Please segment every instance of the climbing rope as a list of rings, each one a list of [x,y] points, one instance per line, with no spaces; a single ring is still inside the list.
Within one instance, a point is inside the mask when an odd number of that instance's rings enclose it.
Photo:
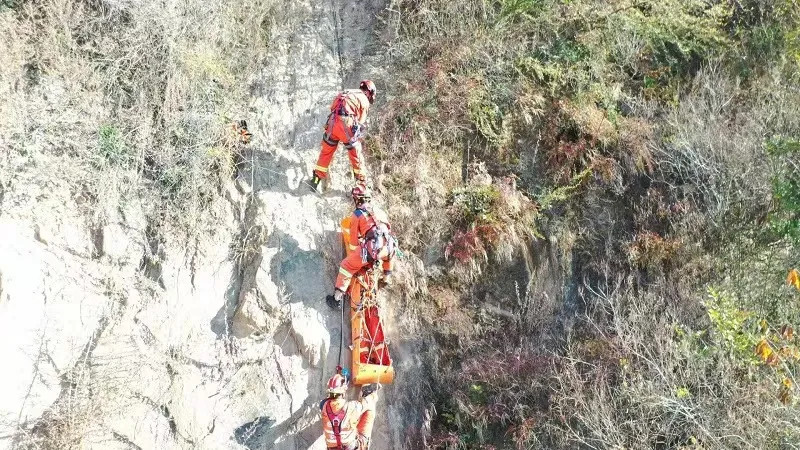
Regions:
[[[344,323],[344,305],[341,305],[340,309],[341,313],[339,347],[337,364],[340,368],[342,365],[342,351],[343,345]],[[349,296],[347,296],[342,300],[344,301],[346,300],[349,306]]]

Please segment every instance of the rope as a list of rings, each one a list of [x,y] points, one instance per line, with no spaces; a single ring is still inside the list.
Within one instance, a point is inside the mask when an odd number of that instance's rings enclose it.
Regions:
[[[341,305],[340,309],[341,313],[340,329],[340,333],[338,357],[338,366],[342,367],[342,350],[343,346],[344,314],[344,305]],[[349,298],[345,298],[348,303],[349,305]]]
[[[264,171],[270,173],[284,177],[288,180],[289,178],[287,174],[280,172],[274,170],[267,167],[259,166],[252,164],[252,167],[256,168],[260,171]],[[299,184],[301,185],[305,185],[312,189],[310,191],[319,197],[325,199],[326,197],[316,190],[313,189],[313,186],[311,183],[305,180],[301,180]]]
[[[331,0],[332,8],[332,17],[334,24],[334,38],[336,42],[336,54],[339,65],[339,77],[341,81],[341,90],[344,90],[344,81],[345,75],[343,43],[338,5],[336,0]]]

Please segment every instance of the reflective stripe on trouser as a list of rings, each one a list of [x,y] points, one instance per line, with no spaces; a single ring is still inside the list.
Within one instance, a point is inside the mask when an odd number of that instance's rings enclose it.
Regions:
[[[349,288],[353,275],[369,263],[363,262],[360,251],[354,251],[349,253],[347,257],[342,260],[337,277],[335,285],[336,289],[343,291],[345,291]]]
[[[325,178],[336,151],[339,143],[343,143],[348,150],[349,159],[355,176],[360,179],[364,178],[361,151],[362,153],[362,144],[358,139],[354,139],[351,132],[347,127],[344,120],[338,116],[334,116],[329,120],[327,133],[323,135],[320,153],[314,171],[321,178]]]

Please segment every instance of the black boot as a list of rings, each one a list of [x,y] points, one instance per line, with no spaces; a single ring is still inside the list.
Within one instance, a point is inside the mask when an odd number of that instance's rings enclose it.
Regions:
[[[337,309],[341,308],[341,301],[336,299],[334,295],[327,295],[326,298],[326,302],[329,307],[333,309]]]
[[[310,182],[309,183],[311,187],[314,192],[318,192],[318,188],[321,181],[321,178],[315,173],[317,172],[312,172],[312,177]]]

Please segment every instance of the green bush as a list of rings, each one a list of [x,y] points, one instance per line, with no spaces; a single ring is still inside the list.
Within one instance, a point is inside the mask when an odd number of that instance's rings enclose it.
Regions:
[[[776,173],[773,177],[772,184],[772,190],[774,201],[774,206],[770,216],[770,226],[773,232],[780,238],[788,238],[800,244],[800,167],[797,163],[797,155],[800,155],[800,140],[791,138],[789,139],[775,139],[767,142],[767,153],[772,156],[777,166]]]
[[[454,189],[451,194],[451,203],[454,208],[455,216],[459,223],[466,225],[467,227],[479,224],[490,224],[494,222],[498,219],[498,210],[500,193],[494,185],[469,185]]]
[[[99,130],[98,149],[101,156],[111,164],[119,165],[123,165],[127,163],[129,157],[127,148],[119,130],[115,125],[102,125]]]

